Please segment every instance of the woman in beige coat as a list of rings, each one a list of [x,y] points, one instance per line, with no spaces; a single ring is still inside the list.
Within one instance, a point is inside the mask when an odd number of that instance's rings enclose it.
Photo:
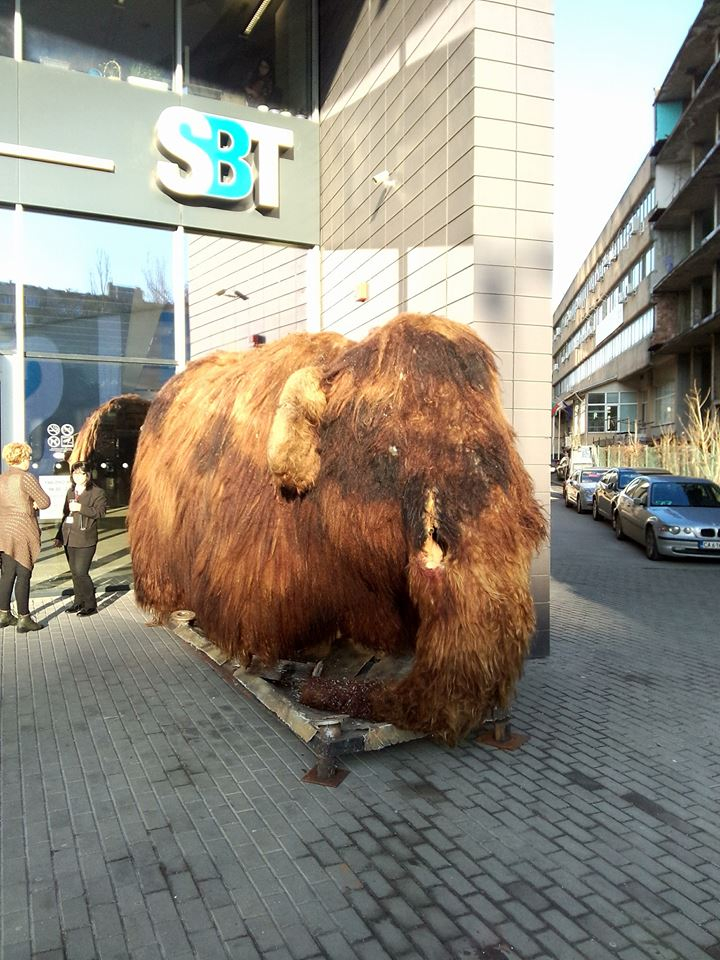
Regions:
[[[17,624],[17,630],[22,633],[39,630],[44,626],[32,619],[29,610],[30,581],[34,564],[39,556],[41,547],[40,530],[36,514],[36,510],[48,508],[51,500],[33,475],[28,473],[32,451],[27,443],[11,442],[2,449],[2,456],[9,466],[8,471],[0,476],[0,555],[2,563],[2,573],[0,577],[0,628]],[[14,587],[18,618],[13,617],[10,608],[10,598]]]

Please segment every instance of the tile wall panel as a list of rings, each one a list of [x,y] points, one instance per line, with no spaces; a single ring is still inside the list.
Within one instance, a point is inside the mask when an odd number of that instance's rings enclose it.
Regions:
[[[252,334],[263,334],[268,342],[290,333],[306,329],[307,307],[306,251],[299,248],[191,234],[188,238],[189,258],[188,310],[189,314],[189,354],[192,359],[218,349],[250,349]],[[218,295],[220,289],[238,290],[247,296],[247,300]]]
[[[549,431],[551,343],[553,52],[553,4],[545,0],[367,0],[336,58],[339,65],[320,110],[322,326],[358,338],[403,310],[434,311],[472,325],[497,353],[503,380],[503,400],[542,503],[549,506]],[[547,642],[549,562],[546,549],[534,569],[533,590],[538,608],[540,644]],[[372,175],[388,169],[395,183],[389,190],[372,183]],[[355,299],[359,282],[368,283],[369,297],[363,304]]]

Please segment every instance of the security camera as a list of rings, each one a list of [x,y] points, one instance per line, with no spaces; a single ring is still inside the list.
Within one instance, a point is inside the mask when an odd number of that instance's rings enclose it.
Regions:
[[[390,171],[384,170],[377,173],[372,176],[372,181],[377,185],[390,185],[392,182]]]

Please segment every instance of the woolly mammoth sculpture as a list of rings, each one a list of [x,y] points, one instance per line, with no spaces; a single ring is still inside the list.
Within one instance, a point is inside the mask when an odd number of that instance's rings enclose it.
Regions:
[[[384,682],[308,680],[299,695],[305,703],[369,719],[384,720],[453,743],[484,720],[493,705],[505,705],[518,678],[535,621],[528,576],[531,559],[546,533],[546,525],[501,406],[493,353],[469,328],[435,316],[402,314],[357,344],[331,333],[294,335],[247,353],[222,352],[197,360],[165,385],[150,408],[138,445],[128,517],[137,602],[163,620],[174,610],[190,606],[207,635],[226,652],[247,664],[254,655],[270,666],[280,658],[300,658],[306,648],[344,635],[380,655],[414,653],[412,669],[403,679]]]

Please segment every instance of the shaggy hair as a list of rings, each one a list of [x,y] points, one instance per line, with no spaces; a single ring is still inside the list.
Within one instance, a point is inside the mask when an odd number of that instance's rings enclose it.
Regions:
[[[78,434],[68,462],[71,468],[79,461],[89,462],[101,444],[101,434],[116,420],[139,430],[150,406],[150,401],[136,394],[123,394],[111,399],[99,407],[87,417]]]
[[[2,447],[2,457],[9,466],[16,466],[25,460],[32,458],[32,449],[30,445],[24,442],[11,442]]]
[[[228,653],[247,663],[254,654],[268,665],[344,634],[378,654],[414,653],[413,668],[404,679],[380,682],[310,680],[300,694],[312,706],[390,722],[453,743],[485,719],[491,706],[506,705],[519,675],[534,626],[534,611],[529,589],[529,566],[547,528],[502,409],[493,353],[469,328],[435,316],[403,314],[356,344],[334,334],[294,334],[251,353],[218,353],[194,362],[162,388],[144,423],[133,472],[129,527],[137,600],[163,621],[175,609],[192,607],[203,630]]]

